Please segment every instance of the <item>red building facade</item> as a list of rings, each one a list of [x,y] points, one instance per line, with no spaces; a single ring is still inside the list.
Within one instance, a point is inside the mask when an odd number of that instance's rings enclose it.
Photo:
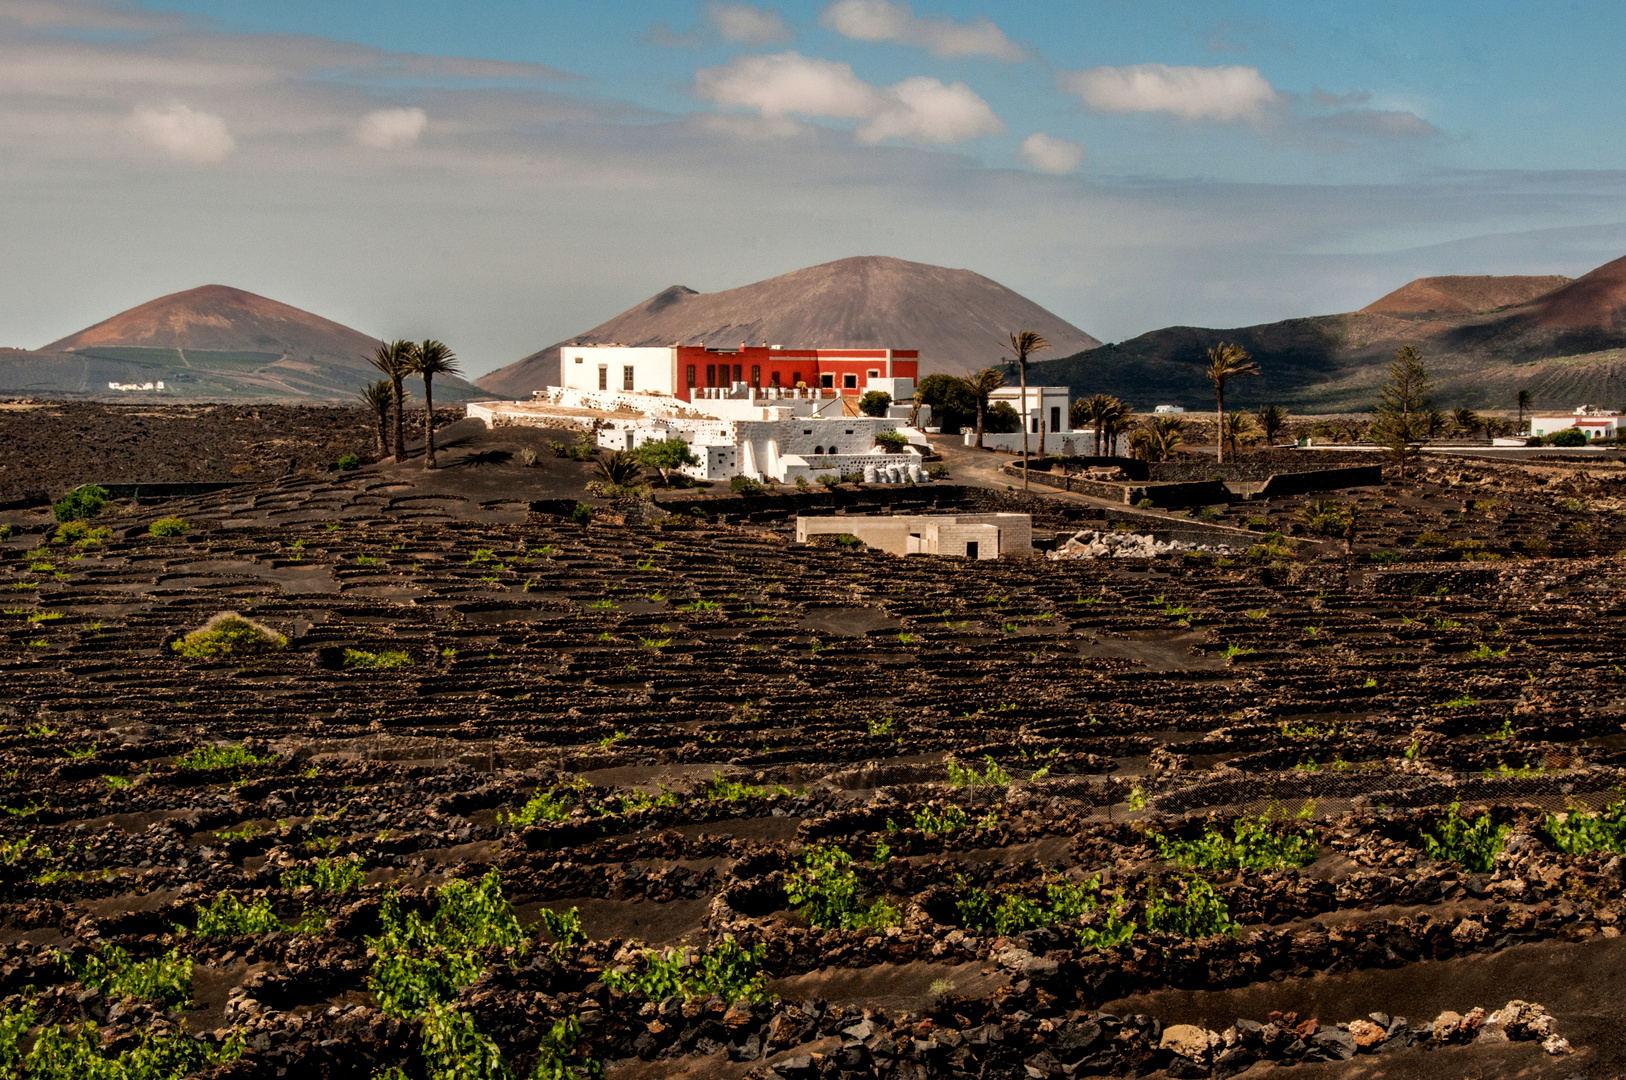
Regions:
[[[908,379],[918,381],[918,351],[886,349],[787,349],[747,346],[736,349],[719,349],[702,346],[677,346],[675,396],[692,401],[696,390],[728,388],[735,383],[745,383],[754,388],[791,390],[802,384],[827,396],[850,396],[864,394],[874,380]]]

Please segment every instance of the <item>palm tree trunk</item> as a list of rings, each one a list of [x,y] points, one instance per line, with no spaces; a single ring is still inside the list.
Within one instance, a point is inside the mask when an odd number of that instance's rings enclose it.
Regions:
[[[403,409],[404,403],[403,377],[396,376],[392,378],[393,387],[394,411],[395,462],[405,462],[404,427]]]
[[[1216,390],[1218,427],[1216,441],[1217,463],[1223,463],[1224,424],[1223,389],[1217,386]]]
[[[1094,456],[1099,457],[1101,453],[1103,426],[1102,422],[1098,419],[1094,425]]]
[[[434,438],[434,424],[432,394],[432,373],[426,370],[422,375],[424,386],[426,407],[425,412],[425,435],[426,447],[424,468],[431,471],[437,467],[436,462]]]
[[[389,449],[387,425],[387,413],[382,411],[377,414],[379,450],[381,460],[388,455]]]
[[[1027,387],[1026,372],[1026,363],[1023,359],[1020,363],[1021,385],[1021,400],[1020,419],[1023,436],[1023,459],[1022,468],[1023,488],[1024,492],[1029,491],[1028,465],[1029,449],[1029,424],[1026,408],[1028,403],[1026,393]]]
[[[977,419],[975,448],[980,449],[984,448],[983,438],[984,432],[986,397],[979,396],[977,400]]]

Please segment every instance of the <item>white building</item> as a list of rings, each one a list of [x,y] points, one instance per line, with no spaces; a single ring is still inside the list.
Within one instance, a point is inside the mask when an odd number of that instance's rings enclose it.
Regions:
[[[1626,425],[1626,419],[1617,413],[1607,412],[1583,404],[1571,414],[1536,416],[1530,417],[1530,433],[1535,436],[1547,436],[1563,430],[1575,428],[1583,432],[1589,441],[1614,438]]]
[[[921,449],[927,446],[924,435],[892,418],[848,417],[825,418],[788,415],[789,410],[770,408],[758,411],[767,415],[747,420],[712,417],[643,417],[605,420],[597,433],[598,445],[611,450],[633,450],[646,442],[680,438],[689,443],[700,462],[681,471],[699,480],[727,480],[736,475],[782,483],[859,473],[869,482],[925,482]],[[876,444],[877,435],[896,432],[910,442],[899,452],[887,451]]]
[[[897,555],[924,554],[957,556],[977,560],[997,559],[1002,555],[1029,555],[1033,554],[1031,515],[1016,513],[985,514],[866,516],[852,515],[797,516],[797,541],[805,543],[813,535],[845,534],[856,536],[868,546]]]
[[[1028,429],[1028,445],[1030,452],[1070,455],[1091,453],[1091,444],[1082,437],[1088,433],[1093,440],[1093,432],[1074,431],[1070,426],[1071,395],[1069,387],[1027,387],[1025,401],[1021,386],[1006,386],[991,392],[988,404],[989,409],[999,403],[1007,404],[1022,417]],[[1024,443],[1021,430],[1010,433],[984,433],[983,446],[988,449],[1020,452]],[[975,428],[968,428],[964,434],[964,445],[971,446],[976,444]]]

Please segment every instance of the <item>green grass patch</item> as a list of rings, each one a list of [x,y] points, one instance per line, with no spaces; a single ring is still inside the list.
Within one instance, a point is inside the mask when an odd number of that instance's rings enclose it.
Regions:
[[[410,653],[403,650],[391,650],[373,651],[345,648],[342,655],[342,667],[347,668],[376,669],[387,669],[411,666],[415,663]]]

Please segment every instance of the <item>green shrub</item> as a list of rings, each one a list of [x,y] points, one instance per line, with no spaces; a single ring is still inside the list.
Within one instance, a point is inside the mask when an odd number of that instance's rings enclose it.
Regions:
[[[569,516],[572,523],[583,526],[590,524],[592,520],[594,511],[592,506],[580,501],[576,501]]]
[[[949,466],[942,463],[935,463],[927,467],[927,474],[931,479],[936,480],[948,479],[951,474]]]
[[[1178,898],[1159,887],[1156,896],[1149,897],[1146,907],[1147,929],[1153,933],[1196,939],[1225,934],[1233,934],[1240,928],[1231,918],[1223,900],[1208,882],[1197,876],[1185,878],[1184,897]]]
[[[8,540],[14,536],[17,531],[15,526],[9,523],[0,523],[0,541]]]
[[[360,457],[355,454],[347,454],[340,457],[337,462],[338,468],[346,471],[353,470],[359,467],[361,463]]]
[[[361,868],[362,859],[358,854],[342,858],[324,858],[316,860],[310,867],[296,867],[283,871],[279,878],[282,888],[290,891],[309,886],[320,892],[342,892],[362,886],[365,882],[365,874]]]
[[[908,438],[895,431],[884,431],[875,433],[874,444],[885,452],[894,454],[901,453],[908,444]]]
[[[405,650],[385,650],[377,652],[345,648],[342,657],[342,666],[348,668],[385,669],[412,666],[414,662],[413,657]]]
[[[995,899],[983,890],[972,887],[965,877],[958,877],[957,883],[966,893],[955,903],[962,924],[971,929],[993,929],[997,934],[1007,935],[1038,927],[1057,926],[1071,929],[1081,946],[1087,948],[1113,948],[1128,943],[1138,925],[1121,917],[1126,904],[1120,899],[1101,918],[1100,876],[1096,875],[1081,882],[1062,880],[1048,882],[1045,888],[1048,904],[1033,901],[1015,893],[1000,893]]]
[[[1341,535],[1349,525],[1350,514],[1348,509],[1336,501],[1323,499],[1302,507],[1299,514],[1300,521],[1308,531],[1324,535]]]
[[[458,1008],[455,1001],[432,1003],[421,1012],[422,1056],[426,1074],[432,1080],[513,1080],[513,1075],[494,1040],[479,1031],[472,1016]]]
[[[608,986],[658,1002],[670,997],[680,997],[691,1000],[709,997],[714,994],[730,1004],[743,999],[754,1003],[772,1000],[765,987],[766,977],[760,966],[768,951],[765,943],[746,950],[730,935],[705,952],[680,948],[661,951],[645,950],[643,958],[643,970],[636,973],[614,969],[605,970],[599,979]]]
[[[1597,851],[1626,852],[1626,797],[1612,802],[1600,812],[1589,812],[1577,810],[1548,815],[1544,821],[1543,830],[1556,849],[1567,854],[1576,855]]]
[[[72,543],[82,548],[86,548],[99,545],[113,537],[111,528],[104,526],[92,526],[85,522],[75,520],[65,522],[57,526],[53,535],[53,542]]]
[[[899,922],[900,914],[897,908],[884,899],[861,901],[858,896],[860,884],[856,875],[849,868],[852,859],[843,849],[833,846],[811,846],[804,855],[802,869],[788,873],[785,882],[785,890],[791,904],[798,907],[814,926],[847,929],[883,929]]]
[[[582,926],[578,908],[573,907],[563,912],[542,908],[539,912],[539,917],[545,931],[555,944],[550,951],[555,959],[563,959],[570,949],[586,942],[588,938]]]
[[[1588,444],[1588,439],[1585,433],[1576,428],[1568,428],[1553,433],[1544,440],[1547,445],[1558,447],[1580,447]]]
[[[1217,870],[1244,869],[1273,869],[1304,866],[1315,860],[1320,848],[1313,838],[1295,832],[1273,833],[1269,816],[1263,814],[1258,818],[1240,817],[1233,823],[1233,836],[1227,837],[1222,831],[1211,826],[1196,840],[1179,840],[1160,835],[1154,837],[1163,858],[1192,869]]]
[[[191,1000],[192,959],[173,948],[163,956],[144,960],[134,960],[125,950],[113,945],[104,945],[99,955],[91,955],[79,964],[65,957],[62,963],[84,987],[98,989],[106,999],[133,997],[156,1001],[168,1006],[184,1005]]]
[[[754,478],[740,474],[730,479],[730,490],[737,494],[752,496],[764,494],[767,489]]]
[[[930,806],[921,807],[913,813],[913,822],[915,827],[928,835],[934,835],[966,827],[971,822],[968,816],[959,806],[949,805],[939,811]]]
[[[893,399],[890,394],[882,391],[870,390],[860,396],[858,404],[859,410],[864,416],[878,418],[885,417]]]
[[[951,758],[946,764],[950,785],[955,788],[984,786],[997,787],[1007,787],[1012,781],[1010,774],[1000,767],[995,759],[990,755],[984,755],[986,767],[982,773],[978,772],[975,766],[964,765]]]
[[[176,767],[187,770],[207,770],[271,764],[279,760],[275,753],[259,758],[240,744],[223,747],[204,744],[197,747],[176,759]]]
[[[504,816],[499,813],[499,821],[514,826],[527,826],[545,822],[564,821],[568,815],[565,808],[566,800],[556,788],[544,791],[539,787],[526,804],[518,810]]]
[[[526,951],[527,939],[502,892],[499,875],[494,869],[479,881],[455,880],[436,891],[434,912],[430,917],[404,909],[396,893],[386,895],[380,909],[381,935],[366,940],[367,947],[376,951],[378,957],[368,981],[368,988],[385,1014],[401,1019],[413,1019],[433,1005],[454,1000],[461,989],[473,983],[485,969],[481,951],[495,946]]]
[[[213,617],[202,627],[173,642],[171,646],[173,651],[185,657],[195,659],[234,659],[277,651],[287,647],[287,638],[274,630],[232,612],[223,612]]]
[[[244,1035],[235,1031],[218,1049],[179,1030],[163,1034],[141,1031],[137,1046],[115,1053],[104,1047],[96,1023],[66,1026],[50,1023],[39,1028],[28,1055],[21,1054],[21,1041],[35,1025],[35,1012],[30,1004],[19,1009],[0,1011],[0,1069],[7,1078],[21,1075],[33,1080],[180,1080],[210,1067],[239,1059],[245,1050]]]
[[[105,488],[94,485],[84,485],[70,492],[61,500],[53,504],[53,513],[56,520],[60,523],[94,517],[101,512],[109,498],[109,492]]]
[[[1488,811],[1471,821],[1462,815],[1460,801],[1454,801],[1445,816],[1433,831],[1423,834],[1425,853],[1431,859],[1454,862],[1471,872],[1488,872],[1494,869],[1495,859],[1500,852],[1511,829],[1508,825],[1496,827]]]
[[[268,898],[257,898],[252,905],[245,905],[232,893],[220,893],[209,905],[196,907],[196,933],[203,936],[233,937],[262,935],[289,929],[274,912]]]

